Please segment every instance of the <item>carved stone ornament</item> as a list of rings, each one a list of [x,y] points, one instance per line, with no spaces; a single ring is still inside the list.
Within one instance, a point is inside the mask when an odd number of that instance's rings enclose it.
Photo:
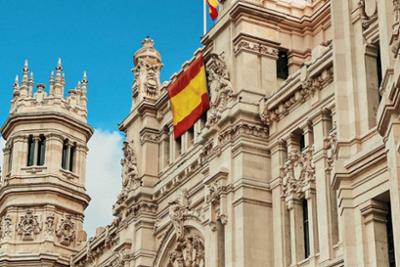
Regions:
[[[282,99],[279,104],[272,107],[269,106],[269,99],[265,98],[261,99],[259,105],[259,115],[261,120],[265,125],[270,126],[275,122],[278,122],[283,117],[289,114],[291,108],[299,103],[303,103],[307,100],[314,96],[317,92],[322,90],[325,86],[333,81],[333,71],[332,66],[328,68],[323,70],[319,75],[314,77],[310,77],[307,69],[305,69],[300,80],[300,84],[296,90],[290,95]]]
[[[400,0],[393,0],[393,5],[394,9],[393,14],[394,18],[392,39],[391,40],[391,44],[392,50],[396,58],[400,53]]]
[[[160,71],[162,67],[161,60],[159,53],[154,47],[154,42],[151,38],[146,38],[142,43],[142,47],[135,56],[135,67],[133,71],[135,78],[133,86],[133,95],[136,96],[141,91],[144,97],[153,98],[157,98],[159,94],[160,80]]]
[[[11,237],[12,232],[12,228],[13,224],[12,223],[12,218],[9,216],[11,215],[5,215],[0,221],[0,240],[2,240],[6,238]]]
[[[169,212],[169,216],[173,226],[176,236],[176,244],[172,250],[169,255],[169,261],[172,266],[177,267],[204,267],[205,262],[204,257],[204,243],[202,239],[198,234],[190,233],[189,229],[185,229],[184,224],[187,216],[191,214],[189,207],[188,195],[187,191],[183,190],[179,199],[169,203],[170,205]]]
[[[34,215],[32,210],[27,210],[25,215],[20,217],[20,221],[19,221],[17,229],[17,233],[22,236],[22,240],[27,241],[31,241],[33,240],[35,235],[40,234],[41,230],[40,224],[38,220],[38,216]]]
[[[331,132],[327,139],[325,143],[325,149],[327,158],[328,168],[331,170],[333,168],[333,164],[336,158],[337,148],[337,141],[336,132]]]
[[[126,191],[137,188],[137,187],[141,186],[142,182],[139,176],[137,165],[137,161],[136,154],[133,147],[133,141],[130,142],[126,141],[124,143],[123,150],[123,154],[124,158],[121,160],[122,170],[122,180],[123,190]]]
[[[185,219],[189,212],[189,203],[187,193],[187,191],[182,191],[179,199],[171,202],[168,204],[170,205],[169,210],[169,216],[174,228],[176,234],[178,238],[184,236],[184,223]]]
[[[358,5],[360,9],[360,15],[362,26],[364,30],[368,29],[371,23],[371,17],[373,17],[376,13],[377,9],[377,5],[376,0],[360,0],[358,3]]]
[[[58,237],[61,244],[66,246],[70,246],[75,239],[75,235],[74,224],[72,221],[72,216],[68,215],[63,219],[62,218],[61,223],[57,230],[56,235]]]
[[[281,170],[282,184],[282,189],[283,197],[294,196],[298,198],[304,193],[304,187],[311,184],[315,182],[315,169],[312,158],[312,149],[307,149],[302,152],[292,152],[289,156],[289,158],[285,165]]]
[[[206,201],[209,205],[210,213],[209,211],[210,217],[209,225],[211,226],[211,230],[214,231],[216,230],[216,224],[219,219],[222,224],[226,224],[227,222],[226,199],[226,195],[233,190],[233,185],[220,185],[217,181],[208,186],[208,194],[206,197]]]
[[[204,245],[203,241],[201,237],[195,234],[189,234],[182,238],[178,238],[176,245],[174,250],[170,252],[169,260],[173,267],[205,267],[205,254]]]
[[[53,214],[49,214],[46,218],[45,223],[44,221],[45,227],[45,231],[50,237],[55,231],[55,215]]]
[[[211,58],[207,64],[207,70],[210,93],[210,109],[208,113],[206,126],[210,127],[216,123],[221,117],[222,113],[227,107],[228,103],[233,99],[234,93],[232,85],[226,64],[223,57],[219,55],[215,54],[211,54]]]

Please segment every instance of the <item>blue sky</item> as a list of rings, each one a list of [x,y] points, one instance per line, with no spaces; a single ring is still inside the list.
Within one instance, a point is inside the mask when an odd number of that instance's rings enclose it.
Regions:
[[[58,57],[62,58],[67,90],[74,87],[81,78],[83,71],[87,71],[89,83],[88,94],[89,122],[95,129],[95,133],[90,142],[87,166],[87,190],[92,200],[86,212],[85,227],[90,237],[94,234],[96,227],[108,225],[112,220],[111,207],[121,189],[120,165],[122,136],[118,131],[117,126],[129,112],[131,105],[131,95],[133,55],[145,37],[150,36],[155,40],[157,49],[161,52],[163,59],[162,81],[168,80],[171,74],[179,70],[182,63],[191,58],[195,50],[201,46],[203,4],[201,0],[77,0],[0,0],[0,121],[2,125],[8,114],[12,91],[12,84],[16,74],[21,74],[24,60],[28,58],[30,70],[34,72],[35,82],[48,84],[50,72],[55,68]],[[0,150],[4,142],[0,137]]]
[[[155,40],[157,49],[161,52],[165,66],[162,72],[162,81],[167,80],[171,74],[178,70],[182,63],[191,57],[194,51],[201,46],[200,39],[202,32],[202,0],[155,0],[151,1],[127,0],[23,0],[0,0],[0,121],[4,121],[8,113],[13,81],[16,73],[20,75],[25,57],[29,60],[30,70],[34,72],[35,82],[47,83],[50,73],[55,67],[58,56],[62,59],[68,89],[72,88],[81,77],[83,70],[87,70],[89,82],[89,122],[93,127],[110,130],[116,129],[117,125],[129,113],[131,98],[131,86],[133,77],[131,71],[133,54],[140,46],[141,41],[148,35]]]

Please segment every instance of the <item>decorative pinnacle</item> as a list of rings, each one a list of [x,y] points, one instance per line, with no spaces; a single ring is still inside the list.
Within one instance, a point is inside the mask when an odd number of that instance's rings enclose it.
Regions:
[[[33,80],[34,75],[33,72],[30,72],[30,80]]]
[[[24,68],[23,69],[27,71],[28,69],[28,61],[29,60],[25,59],[24,64]]]
[[[83,82],[87,82],[87,72],[85,71],[83,72],[83,76],[82,80]]]
[[[62,70],[62,63],[61,58],[58,58],[56,69],[57,70]]]
[[[19,82],[19,77],[17,74],[14,81],[14,84],[18,84]]]

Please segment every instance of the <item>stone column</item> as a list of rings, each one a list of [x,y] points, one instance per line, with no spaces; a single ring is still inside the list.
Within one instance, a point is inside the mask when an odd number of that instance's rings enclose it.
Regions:
[[[309,228],[309,233],[310,251],[310,255],[312,263],[311,265],[313,265],[317,263],[316,258],[317,253],[318,255],[319,249],[319,242],[318,233],[319,231],[317,217],[318,212],[317,205],[316,196],[316,192],[313,184],[310,184],[305,194],[305,198],[307,201],[308,208]]]
[[[37,166],[38,164],[38,158],[39,144],[40,138],[39,136],[35,136],[33,137],[34,143],[34,153],[33,162],[33,166]]]
[[[386,227],[387,220],[386,217],[388,213],[385,203],[380,202],[375,200],[370,200],[365,203],[361,209],[361,213],[363,217],[364,230],[365,246],[367,246],[366,261],[367,266],[374,267],[389,266],[388,251],[388,245]]]
[[[79,176],[80,181],[81,185],[85,186],[86,182],[86,161],[88,150],[88,148],[84,145],[78,144],[76,145],[75,156],[75,168],[74,173]]]
[[[271,170],[272,180],[270,185],[272,192],[272,201],[273,223],[274,256],[274,266],[279,267],[287,267],[290,263],[290,245],[289,224],[289,218],[281,187],[281,176],[280,178],[281,167],[284,166],[286,158],[286,149],[284,141],[278,141],[271,149]]]
[[[320,253],[319,259],[320,263],[329,261],[333,255],[333,221],[337,219],[332,216],[332,203],[330,199],[331,191],[330,174],[325,147],[326,138],[327,138],[329,130],[329,119],[324,112],[313,119],[313,129],[315,136],[322,137],[325,138],[316,138],[314,144],[313,161],[315,168],[315,177],[317,177],[315,184],[317,193],[316,196],[316,200],[318,204],[318,211],[317,215],[318,219],[319,253]]]
[[[59,135],[55,134],[50,134],[46,136],[46,153],[48,157],[48,159],[52,159],[47,161],[48,162],[47,167],[49,171],[49,173],[53,174],[58,173],[62,166],[61,165],[62,160],[63,144],[63,137]]]
[[[396,259],[397,265],[400,261],[400,141],[400,121],[392,125],[388,133],[386,143],[388,164],[389,168],[390,176],[390,193],[392,216],[393,232],[393,236]]]
[[[302,218],[302,202],[298,199],[292,196],[287,203],[287,207],[289,211],[290,223],[291,255],[291,265],[296,266],[298,262],[304,259],[304,253],[305,255],[304,246],[304,234]]]

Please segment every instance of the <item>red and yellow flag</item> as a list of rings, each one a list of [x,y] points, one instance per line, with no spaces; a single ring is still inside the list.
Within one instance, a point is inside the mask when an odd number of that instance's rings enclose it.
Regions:
[[[192,127],[195,123],[209,107],[209,102],[207,86],[206,73],[202,54],[196,59],[195,59],[185,71],[179,75],[177,79],[168,87],[168,92],[172,109],[173,117],[174,135],[175,139],[179,138],[184,133]]]
[[[207,0],[209,8],[209,12],[212,19],[215,20],[216,20],[219,14],[218,8],[219,4],[218,0]]]

